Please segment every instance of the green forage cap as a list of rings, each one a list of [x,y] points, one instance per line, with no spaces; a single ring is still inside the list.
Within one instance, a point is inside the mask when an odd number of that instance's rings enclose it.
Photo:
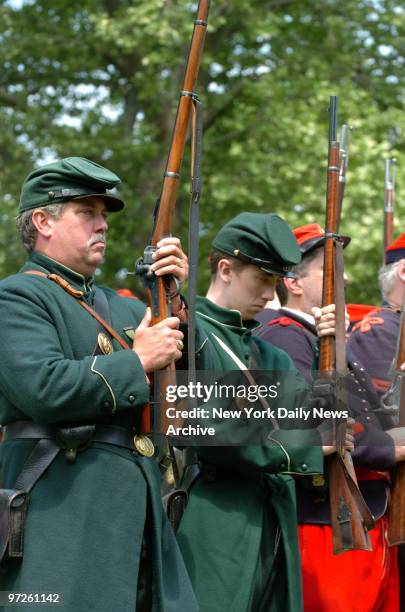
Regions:
[[[243,212],[227,223],[218,233],[213,242],[214,248],[227,254],[247,262],[258,266],[269,274],[288,275],[292,267],[301,261],[301,254],[295,237],[288,225],[281,217],[272,213],[259,213]]]
[[[31,172],[27,177],[22,188],[19,207],[20,212],[52,204],[65,202],[89,196],[97,196],[104,199],[107,209],[114,212],[122,209],[125,205],[121,200],[107,193],[107,190],[115,187],[120,183],[120,179],[116,174],[96,163],[82,157],[68,157],[41,167]]]

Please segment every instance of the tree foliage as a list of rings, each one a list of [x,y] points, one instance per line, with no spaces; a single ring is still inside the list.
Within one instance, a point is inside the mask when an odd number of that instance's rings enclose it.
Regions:
[[[340,120],[354,126],[341,231],[353,236],[346,258],[351,283],[349,301],[379,302],[376,274],[382,258],[382,208],[385,157],[393,155],[398,159],[396,230],[400,231],[405,135],[402,127],[404,96],[405,12],[400,2],[389,0],[212,0],[208,32],[198,91],[204,103],[204,152],[200,278],[202,290],[208,279],[206,259],[213,235],[224,222],[242,210],[276,211],[293,225],[324,220],[327,147],[327,108],[330,94],[340,95]],[[1,41],[0,108],[0,158],[3,166],[0,178],[0,276],[16,271],[24,257],[13,228],[22,179],[32,167],[61,156],[81,155],[108,166],[123,178],[121,193],[127,203],[126,213],[111,217],[108,256],[99,279],[111,285],[132,284],[133,280],[120,281],[119,270],[132,269],[134,260],[141,254],[150,228],[154,203],[159,193],[197,3],[186,0],[35,0],[19,3],[4,0],[0,2]],[[189,156],[186,152],[176,214],[177,231],[186,243],[189,193]]]

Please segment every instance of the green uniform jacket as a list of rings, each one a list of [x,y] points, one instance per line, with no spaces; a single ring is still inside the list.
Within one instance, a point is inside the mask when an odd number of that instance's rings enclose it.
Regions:
[[[95,442],[89,449],[78,454],[75,464],[68,464],[62,451],[32,491],[25,531],[25,548],[23,560],[8,563],[4,572],[0,572],[0,589],[29,593],[60,593],[62,604],[57,608],[63,611],[132,612],[139,607],[140,595],[153,590],[152,602],[145,608],[158,612],[194,611],[198,609],[174,536],[163,514],[160,496],[160,478],[156,462],[129,450]],[[122,350],[114,340],[114,354],[92,356],[97,344],[98,324],[77,302],[55,283],[43,277],[17,274],[0,282],[0,421],[3,425],[18,420],[31,420],[41,424],[72,422],[132,424],[140,407],[149,399],[149,389],[144,370],[135,352]],[[113,290],[103,289],[109,303],[113,327],[131,344],[123,328],[135,328],[143,316],[145,306],[136,300],[120,297]],[[35,442],[30,440],[11,440],[0,445],[2,485],[11,488]],[[86,300],[91,306],[94,296],[94,286],[92,282],[39,253],[33,253],[23,269],[57,272],[77,289],[84,291]],[[142,549],[151,562],[153,577],[143,576],[137,581]],[[24,609],[36,611],[37,605],[28,606]]]
[[[204,479],[201,475],[191,489],[189,500],[177,536],[202,612],[256,612],[283,611],[298,612],[302,606],[300,562],[297,536],[294,482],[290,474],[322,473],[323,461],[318,434],[308,431],[279,431],[271,433],[271,440],[265,435],[262,445],[248,446],[198,446],[199,458],[217,467],[214,479]],[[251,331],[258,323],[242,321],[239,312],[221,308],[205,298],[199,298],[197,309],[199,336],[197,363],[199,369],[221,372],[237,369],[235,363],[219,344],[213,335],[218,337],[248,366],[252,342],[256,342],[259,352],[259,361],[256,368],[281,372],[290,371],[289,388],[277,403],[291,409],[306,390],[305,384],[287,354],[256,338],[252,338]],[[237,423],[228,421],[228,427],[238,427]]]

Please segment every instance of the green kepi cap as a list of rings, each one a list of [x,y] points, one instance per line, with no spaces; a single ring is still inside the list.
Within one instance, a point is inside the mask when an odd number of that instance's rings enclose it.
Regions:
[[[24,181],[22,188],[19,207],[19,213],[32,209],[57,203],[61,203],[91,196],[96,196],[104,199],[107,209],[112,212],[121,210],[124,206],[123,201],[107,193],[107,190],[115,187],[120,183],[120,179],[116,174],[96,163],[82,157],[68,157],[41,167],[31,172]]]
[[[218,250],[248,263],[256,265],[269,274],[276,274],[282,276],[290,275],[291,268],[301,262],[301,254],[295,237],[288,225],[281,217],[272,213],[259,213],[243,212],[224,225],[213,241],[213,247]]]

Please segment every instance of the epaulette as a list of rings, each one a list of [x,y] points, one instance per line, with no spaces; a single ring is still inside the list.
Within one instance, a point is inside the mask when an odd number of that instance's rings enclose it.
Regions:
[[[357,421],[353,424],[352,429],[353,435],[357,435],[363,432],[365,428],[363,424]]]
[[[287,327],[291,325],[294,325],[301,328],[304,328],[304,325],[295,320],[291,318],[286,316],[282,316],[272,320],[267,323],[269,327],[277,324],[284,327]]]
[[[383,310],[382,306],[373,310],[369,313],[360,321],[357,324],[353,326],[352,333],[358,330],[362,333],[366,333],[370,331],[373,325],[383,325],[385,320],[381,317],[375,315]]]

